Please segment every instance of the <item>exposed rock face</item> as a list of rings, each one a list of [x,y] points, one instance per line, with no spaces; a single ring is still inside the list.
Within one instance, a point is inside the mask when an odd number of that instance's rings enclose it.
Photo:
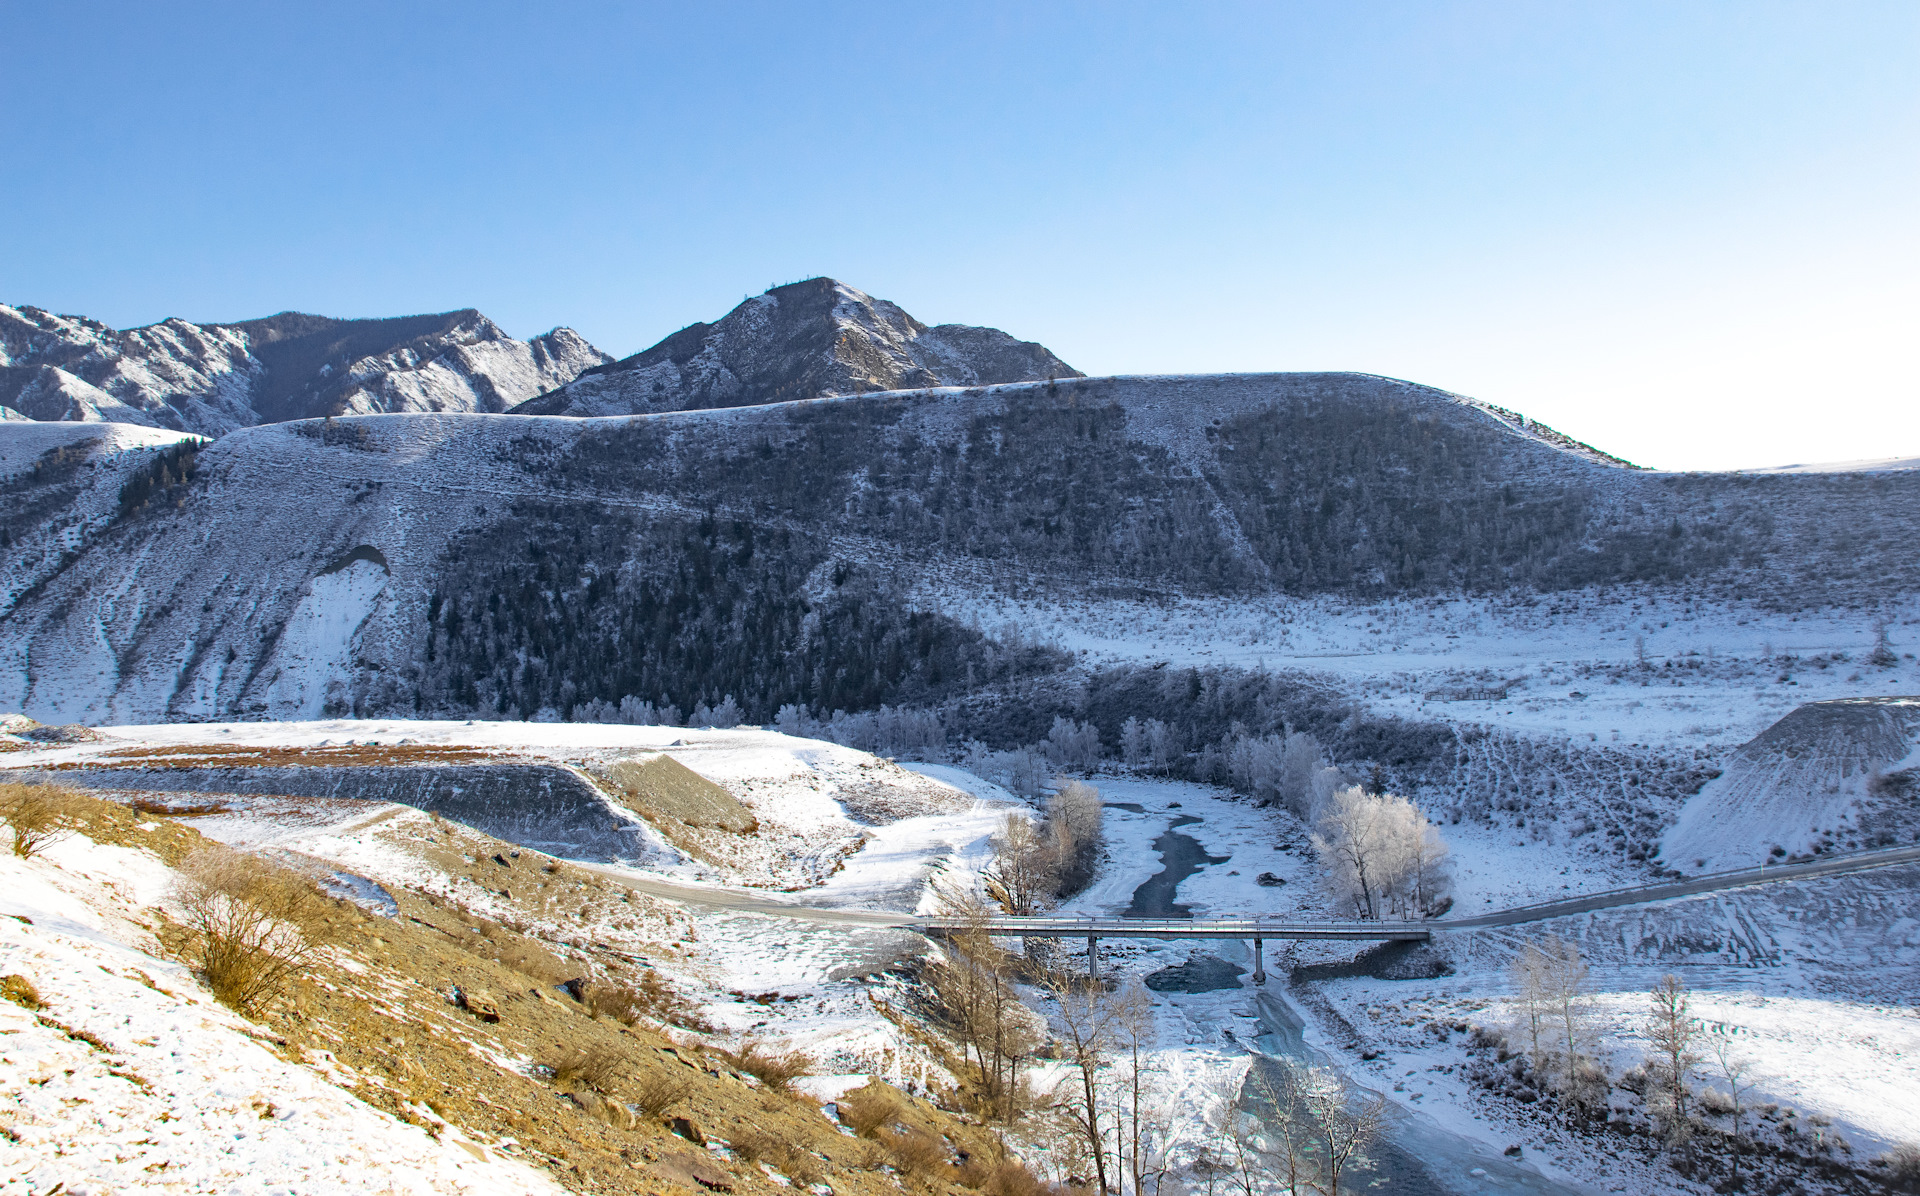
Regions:
[[[1723,774],[1690,800],[1663,841],[1662,859],[1671,867],[1693,871],[1757,865],[1778,846],[1784,855],[1883,846],[1888,838],[1908,843],[1920,819],[1920,793],[1911,779],[1920,756],[1920,696],[1846,699],[1805,704],[1792,711],[1736,751]]]
[[[825,396],[950,386],[973,386],[1083,376],[1039,344],[1019,340],[997,329],[956,325],[924,326],[898,306],[823,277],[777,288],[744,302],[715,324],[692,324],[641,353],[589,371],[563,388],[515,408],[519,414],[590,416],[745,406]]]
[[[342,320],[292,313],[227,325],[200,325],[177,319],[123,332],[86,318],[0,305],[0,404],[36,420],[129,423],[216,436],[250,425],[321,416],[401,411],[500,412],[610,359],[565,327],[525,342],[514,339],[477,311],[373,320]]]

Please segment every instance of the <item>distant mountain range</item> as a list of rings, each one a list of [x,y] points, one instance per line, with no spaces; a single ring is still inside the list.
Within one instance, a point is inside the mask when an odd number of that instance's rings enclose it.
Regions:
[[[0,419],[0,706],[60,721],[426,713],[530,715],[642,702],[688,710],[731,694],[755,721],[793,703],[826,713],[958,700],[1066,667],[1062,653],[988,633],[928,595],[1011,595],[1070,603],[1210,596],[1318,596],[1386,603],[1448,595],[1684,587],[1686,592],[1791,612],[1831,604],[1868,609],[1920,588],[1920,472],[1675,475],[1641,470],[1514,412],[1414,383],[1355,373],[1085,378],[1044,348],[989,328],[923,325],[894,305],[822,278],[778,288],[617,363],[565,329],[517,342],[476,312],[363,322],[294,315],[220,326],[172,321],[126,332],[33,309],[0,309],[7,410],[37,417]]]
[[[477,311],[371,320],[340,320],[292,312],[239,323],[201,325],[178,319],[121,332],[84,317],[55,315],[33,307],[0,307],[0,404],[40,421],[115,421],[217,437],[253,425],[324,416],[394,412],[498,412],[574,379],[583,370],[611,360],[570,329],[561,328],[528,341],[515,340]]]
[[[255,425],[319,417],[402,412],[517,412],[523,414],[606,415],[734,406],[871,391],[972,385],[1082,376],[1043,347],[990,328],[950,325],[928,328],[898,307],[829,278],[778,287],[743,303],[715,324],[693,324],[638,355],[616,362],[568,327],[525,341],[514,339],[476,310],[382,319],[343,320],[291,312],[232,324],[196,324],[179,318],[123,332],[86,318],[0,304],[0,407],[36,420],[128,423],[216,437]]]

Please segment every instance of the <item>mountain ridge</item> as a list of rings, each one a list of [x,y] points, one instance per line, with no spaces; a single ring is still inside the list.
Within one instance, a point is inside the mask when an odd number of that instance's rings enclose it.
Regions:
[[[501,411],[611,358],[564,326],[527,341],[515,340],[477,310],[363,320],[340,319],[295,312],[224,324],[197,324],[177,317],[122,331],[86,317],[58,315],[33,306],[0,306],[0,404],[39,420],[131,423],[216,437],[255,424],[321,416],[413,410]]]
[[[997,329],[960,325],[926,326],[897,305],[830,278],[817,278],[773,288],[741,302],[717,321],[691,323],[637,354],[587,370],[564,386],[519,405],[515,414],[596,416],[753,405],[833,395],[1007,383],[1084,376],[1037,343],[1021,341]]]

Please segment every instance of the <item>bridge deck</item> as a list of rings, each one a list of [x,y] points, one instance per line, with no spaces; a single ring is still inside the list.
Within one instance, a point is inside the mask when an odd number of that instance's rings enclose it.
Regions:
[[[913,919],[911,926],[929,933],[953,933],[979,929],[998,937],[1087,938],[1364,940],[1426,940],[1433,929],[1429,924],[1399,922],[1307,921],[1251,917],[1172,919],[1124,918],[998,917],[975,921],[963,918],[925,917]]]

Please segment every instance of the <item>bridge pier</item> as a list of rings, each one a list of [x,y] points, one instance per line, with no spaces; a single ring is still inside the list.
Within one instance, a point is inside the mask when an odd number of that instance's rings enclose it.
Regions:
[[[1253,983],[1257,986],[1263,986],[1267,978],[1263,964],[1263,940],[1255,936],[1252,940],[1253,964]]]
[[[1089,976],[1090,980],[1098,981],[1098,959],[1097,950],[1098,938],[1090,935],[1087,940]]]

